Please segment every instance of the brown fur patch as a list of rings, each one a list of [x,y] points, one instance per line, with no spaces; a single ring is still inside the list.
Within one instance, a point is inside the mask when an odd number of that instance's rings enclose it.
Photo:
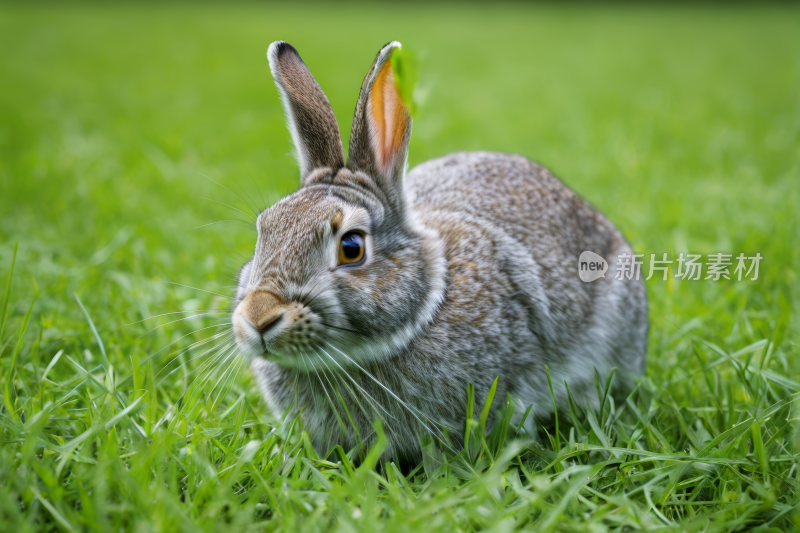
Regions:
[[[342,211],[338,209],[336,209],[331,219],[330,223],[333,235],[339,231],[344,220],[344,215]]]

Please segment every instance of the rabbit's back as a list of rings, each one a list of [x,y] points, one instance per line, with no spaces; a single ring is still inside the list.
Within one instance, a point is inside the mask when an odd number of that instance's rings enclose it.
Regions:
[[[421,224],[437,230],[445,243],[450,291],[439,314],[443,323],[433,325],[434,335],[440,335],[464,314],[466,306],[491,313],[493,307],[512,305],[524,309],[526,328],[517,338],[529,346],[516,346],[506,355],[515,361],[499,361],[495,371],[512,370],[521,377],[508,383],[509,391],[521,397],[522,403],[550,400],[541,370],[546,363],[555,374],[554,384],[568,380],[574,395],[592,391],[594,367],[602,374],[615,366],[625,375],[640,374],[644,368],[648,324],[646,296],[642,280],[615,280],[616,258],[619,253],[632,253],[628,244],[611,222],[544,168],[519,155],[485,152],[453,154],[418,165],[407,174],[404,186],[407,203]],[[578,259],[583,250],[599,254],[610,263],[606,276],[588,284],[579,279]],[[501,302],[485,289],[479,294],[472,289],[482,285],[499,288]],[[464,282],[464,265],[484,265],[469,275],[472,279]],[[459,245],[469,234],[473,242],[470,246]]]
[[[489,221],[526,246],[536,257],[539,262],[548,268],[557,268],[560,261],[569,259],[570,279],[577,280],[577,258],[584,250],[591,250],[605,257],[615,252],[625,240],[607,219],[546,169],[520,155],[489,152],[462,152],[431,160],[413,168],[405,178],[405,191],[411,207],[417,212],[442,211],[465,213]]]

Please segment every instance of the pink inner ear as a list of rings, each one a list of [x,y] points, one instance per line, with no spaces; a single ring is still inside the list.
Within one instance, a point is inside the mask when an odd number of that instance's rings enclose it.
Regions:
[[[370,109],[371,113],[370,128],[372,146],[376,156],[376,162],[384,174],[390,173],[395,162],[395,157],[401,146],[406,126],[407,117],[405,108],[396,86],[390,61],[386,61],[377,75],[370,92]]]

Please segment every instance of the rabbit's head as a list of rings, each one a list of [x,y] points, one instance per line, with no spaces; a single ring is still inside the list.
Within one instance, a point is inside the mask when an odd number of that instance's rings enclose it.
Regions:
[[[232,320],[236,341],[243,352],[297,368],[338,368],[388,356],[407,343],[431,319],[443,296],[444,255],[438,237],[418,226],[406,209],[402,185],[411,131],[411,117],[396,84],[390,56],[401,44],[392,41],[381,49],[363,81],[352,126],[347,165],[336,119],[328,100],[295,49],[285,42],[275,42],[269,47],[268,56],[273,77],[280,92],[301,171],[301,189],[261,213],[257,219],[258,236],[254,256],[240,271]]]

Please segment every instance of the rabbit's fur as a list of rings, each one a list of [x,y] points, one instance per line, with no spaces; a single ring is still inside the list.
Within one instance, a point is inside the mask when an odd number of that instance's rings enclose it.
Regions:
[[[509,394],[516,404],[516,421],[530,404],[536,417],[548,418],[553,412],[545,365],[550,369],[557,404],[567,406],[566,381],[576,402],[596,402],[595,369],[602,380],[617,366],[616,384],[623,387],[644,370],[648,324],[646,294],[641,280],[615,280],[616,256],[633,252],[623,237],[605,217],[542,167],[521,156],[486,152],[453,154],[424,163],[404,175],[411,120],[396,87],[390,59],[399,42],[382,47],[364,81],[355,112],[347,165],[333,112],[325,96],[293,47],[278,41],[269,48],[270,65],[284,104],[301,169],[301,189],[259,214],[255,255],[240,271],[232,324],[240,348],[252,357],[252,365],[269,405],[277,413],[300,414],[317,450],[325,453],[336,443],[349,450],[359,442],[374,440],[374,420],[380,417],[390,445],[386,453],[418,458],[421,436],[432,435],[457,451],[464,434],[468,383],[473,384],[479,406],[499,375],[490,424]],[[365,261],[355,266],[340,265],[337,254],[343,234],[357,229],[364,235]],[[590,250],[609,260],[608,276],[586,284],[578,278],[578,256]]]

